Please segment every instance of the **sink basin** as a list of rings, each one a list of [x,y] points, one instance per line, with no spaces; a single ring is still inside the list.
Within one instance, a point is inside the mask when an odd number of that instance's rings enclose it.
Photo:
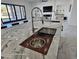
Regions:
[[[54,35],[56,31],[56,29],[52,28],[43,28],[45,27],[41,28],[38,32],[39,34],[43,34]]]
[[[42,48],[45,44],[46,43],[44,39],[40,38],[34,38],[34,39],[30,41],[30,46],[34,48]]]

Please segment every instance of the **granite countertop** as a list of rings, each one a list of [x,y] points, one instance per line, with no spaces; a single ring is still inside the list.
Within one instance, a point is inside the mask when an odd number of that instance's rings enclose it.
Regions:
[[[36,32],[31,36],[23,41],[20,45],[25,48],[27,48],[40,53],[44,55],[47,55],[48,52],[51,44],[53,40],[53,38],[56,32],[56,29],[52,28],[48,28],[44,27],[42,28],[38,31]]]
[[[31,23],[27,22],[29,23],[26,23],[15,26],[11,28],[2,29],[1,32],[1,43],[2,41],[1,45],[1,49],[3,49],[4,45],[7,44],[8,46],[8,48],[5,48],[3,52],[1,51],[2,52],[2,56],[6,57],[6,56],[10,55],[8,56],[13,55],[17,55],[15,54],[12,52],[11,53],[12,49],[14,49],[17,45],[17,47],[21,47],[18,45],[26,39],[26,38],[30,37],[33,33],[32,32]],[[36,30],[37,32],[40,28],[45,27],[52,28],[56,28],[57,30],[55,35],[53,39],[53,41],[51,45],[48,53],[46,57],[46,59],[49,59],[49,57],[52,59],[52,57],[55,59],[56,59],[58,48],[60,38],[61,32],[61,27],[58,23],[58,25],[54,24],[53,26],[52,22],[50,26],[47,22],[47,24],[41,26]],[[39,55],[39,59],[43,58],[41,56],[41,54],[37,53],[37,52],[26,49],[24,50],[27,51],[22,54],[27,55],[27,54],[34,55],[31,57],[33,57],[32,59],[34,59],[38,57]],[[33,56],[34,56],[35,56],[34,58]],[[29,26],[28,27],[28,25],[29,25]],[[5,44],[5,42],[6,42],[6,43]],[[15,45],[15,43],[16,43],[16,44]],[[52,52],[51,53],[51,51],[52,51]],[[29,57],[30,57],[30,56],[29,55]]]

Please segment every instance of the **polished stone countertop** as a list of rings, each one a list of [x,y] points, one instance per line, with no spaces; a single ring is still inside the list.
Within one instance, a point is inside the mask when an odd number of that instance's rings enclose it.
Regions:
[[[1,48],[2,52],[1,50],[2,54],[0,55],[6,58],[7,57],[9,59],[15,58],[13,57],[16,55],[20,55],[25,56],[31,59],[42,59],[42,55],[41,54],[34,51],[30,50],[26,48],[24,48],[24,52],[22,53],[16,53],[15,50],[18,51],[22,48],[19,44],[25,40],[25,39],[29,37],[33,34],[31,24],[29,21],[28,23],[24,23],[24,24],[17,25],[11,28],[1,29],[1,42],[2,42],[1,44]],[[36,30],[37,32],[40,28],[45,27],[52,28],[56,28],[57,30],[55,36],[54,35],[53,41],[51,45],[47,55],[45,57],[46,59],[50,59],[48,58],[52,59],[52,58],[56,59],[58,50],[59,42],[61,34],[61,25],[62,27],[61,23],[50,23],[48,22],[46,23],[42,25],[43,24],[38,24],[38,29]],[[37,23],[35,25],[37,28]],[[11,57],[8,57],[9,56]]]

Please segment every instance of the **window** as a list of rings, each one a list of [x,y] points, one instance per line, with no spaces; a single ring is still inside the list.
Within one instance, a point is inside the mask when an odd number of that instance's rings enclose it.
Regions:
[[[9,18],[7,10],[6,5],[1,5],[1,17],[3,22],[5,22],[9,21]]]
[[[26,17],[25,6],[21,5],[9,4],[5,3],[1,3],[1,20],[3,24],[6,23],[18,21],[22,20],[26,20]]]
[[[18,21],[20,19],[21,19],[20,7],[19,6],[15,6],[16,13]]]
[[[13,6],[7,5],[8,10],[9,14],[11,20],[16,20],[16,18],[14,8]]]
[[[22,18],[26,18],[24,17],[26,16],[24,12],[25,10],[22,6],[21,8],[21,12]]]

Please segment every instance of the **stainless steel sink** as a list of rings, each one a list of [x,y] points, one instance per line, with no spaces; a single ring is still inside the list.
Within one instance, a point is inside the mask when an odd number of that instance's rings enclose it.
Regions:
[[[30,46],[34,48],[41,48],[45,45],[46,41],[42,38],[34,38],[34,39],[30,41]]]
[[[45,34],[54,35],[56,33],[56,29],[52,28],[44,28],[44,27],[37,32],[40,34]]]

